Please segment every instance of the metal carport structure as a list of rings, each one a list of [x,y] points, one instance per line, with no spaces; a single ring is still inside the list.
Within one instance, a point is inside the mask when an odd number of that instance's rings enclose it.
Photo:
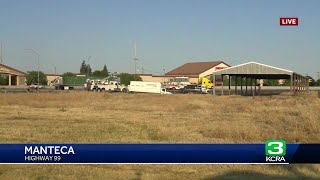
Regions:
[[[250,62],[242,64],[236,66],[230,67],[219,71],[213,72],[213,85],[215,82],[216,76],[220,75],[223,82],[224,76],[229,76],[229,82],[228,84],[229,88],[229,93],[230,95],[231,78],[235,78],[235,92],[237,95],[238,79],[240,77],[240,89],[241,87],[240,95],[244,95],[243,92],[243,81],[245,78],[246,94],[247,95],[248,84],[248,80],[250,80],[251,92],[253,96],[256,94],[256,84],[257,80],[264,79],[285,79],[290,80],[290,91],[292,95],[302,94],[304,92],[308,91],[309,87],[309,80],[308,78],[297,73],[292,71],[259,63],[255,62]],[[213,88],[213,94],[216,95],[216,85]],[[223,83],[220,91],[223,96]],[[254,90],[252,90],[252,82],[254,82]]]

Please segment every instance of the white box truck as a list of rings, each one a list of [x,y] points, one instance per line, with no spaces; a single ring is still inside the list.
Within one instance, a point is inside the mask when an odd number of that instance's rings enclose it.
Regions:
[[[150,93],[168,94],[172,94],[171,92],[167,92],[165,88],[163,88],[161,83],[159,82],[150,82],[134,81],[130,81],[130,85],[128,87],[129,92],[133,92]]]

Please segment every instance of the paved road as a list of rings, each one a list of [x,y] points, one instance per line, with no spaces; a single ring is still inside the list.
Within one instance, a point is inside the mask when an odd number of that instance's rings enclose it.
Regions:
[[[284,92],[288,92],[290,91],[290,87],[276,86],[263,86],[260,92],[261,95],[276,95]],[[0,93],[27,93],[28,91],[28,86],[10,86],[12,87],[6,86],[0,86]],[[48,93],[57,92],[59,91],[55,90],[53,86],[46,86],[38,92],[43,93]],[[222,94],[222,90],[221,85],[220,87],[216,87],[216,92],[217,96]],[[75,86],[75,90],[71,90],[74,91],[84,91],[84,87],[82,86]],[[320,91],[320,87],[310,87],[309,89],[312,91]],[[224,93],[225,95],[229,94],[229,90],[228,87],[224,87]],[[180,93],[182,93],[178,90],[169,90],[167,91],[174,93],[172,94]],[[230,92],[231,94],[235,94],[235,88],[231,86]],[[251,95],[251,89],[249,86],[247,91],[248,95]],[[240,94],[240,85],[237,89],[237,94]],[[243,93],[245,96],[245,87],[243,87]],[[32,92],[36,92],[34,89]],[[212,94],[212,89],[210,93]],[[257,90],[258,92],[258,87]]]

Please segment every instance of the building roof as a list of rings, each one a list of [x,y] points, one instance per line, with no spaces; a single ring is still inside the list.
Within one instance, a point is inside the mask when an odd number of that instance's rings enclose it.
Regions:
[[[144,76],[152,76],[152,74],[138,74],[130,73],[130,75]]]
[[[168,75],[186,75],[184,76],[191,75],[198,75],[222,63],[227,64],[222,61],[212,61],[210,62],[197,62],[187,63],[165,74]]]
[[[1,66],[12,71],[18,72],[17,73],[17,75],[19,75],[26,76],[27,74],[26,73],[11,67],[7,66],[3,64],[0,64],[0,66]],[[0,72],[3,72],[2,68],[1,70],[0,68]],[[10,72],[12,73],[14,72]]]
[[[214,72],[213,71],[213,75],[233,75],[251,77],[262,79],[288,79],[293,74],[301,76],[301,75],[292,71],[264,64],[256,62],[250,62],[246,63],[231,67]]]
[[[47,76],[62,76],[62,74],[44,74]]]

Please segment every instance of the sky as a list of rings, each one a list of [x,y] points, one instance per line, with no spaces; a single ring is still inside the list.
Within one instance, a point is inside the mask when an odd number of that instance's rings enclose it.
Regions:
[[[72,72],[79,72],[81,61],[86,60],[94,70],[101,70],[105,63],[111,72],[134,72],[134,43],[137,43],[137,50],[139,73],[145,73],[162,74],[188,62],[216,61],[221,60],[231,65],[236,65],[250,61],[254,61],[295,71],[301,74],[316,77],[320,69],[320,1],[316,0],[225,0],[84,0],[0,0],[0,40],[3,44],[3,63],[23,71],[37,70],[37,56],[30,49],[35,50],[40,56],[40,69],[46,73],[55,73]],[[279,17],[299,17],[299,27],[285,27],[279,25]]]

